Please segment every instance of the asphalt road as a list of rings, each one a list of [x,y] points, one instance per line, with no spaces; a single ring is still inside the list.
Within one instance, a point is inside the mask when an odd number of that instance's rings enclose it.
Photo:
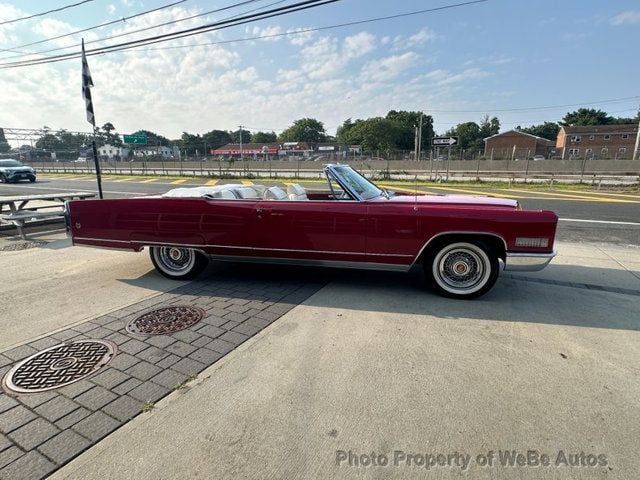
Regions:
[[[640,245],[640,194],[597,191],[583,192],[549,189],[533,191],[516,187],[512,188],[458,187],[438,186],[436,187],[416,187],[419,191],[431,194],[455,194],[488,195],[518,199],[525,209],[551,210],[557,213],[561,219],[558,231],[558,240],[578,242],[598,242],[625,245]],[[159,177],[148,177],[104,176],[103,181],[103,191],[106,198],[112,198],[163,193],[172,188],[202,185],[207,183],[207,179],[170,179]],[[48,176],[42,175],[36,183],[0,184],[0,195],[8,195],[46,193],[61,191],[97,191],[95,178],[88,176]],[[386,188],[406,192],[414,191],[412,185],[380,185]],[[304,187],[311,189],[327,189],[323,182],[304,181]],[[238,180],[210,180],[208,184],[238,183]],[[268,184],[281,184],[281,182],[255,179],[255,183]],[[249,185],[252,181],[243,181]]]

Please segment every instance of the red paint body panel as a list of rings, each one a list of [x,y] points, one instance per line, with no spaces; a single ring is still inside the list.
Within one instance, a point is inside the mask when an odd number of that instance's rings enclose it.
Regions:
[[[504,240],[508,252],[552,253],[557,217],[553,212],[516,210],[514,200],[464,196],[420,196],[404,195],[361,202],[330,200],[291,201],[233,200],[198,198],[173,198],[151,197],[105,200],[86,200],[69,202],[69,221],[74,244],[139,250],[145,246],[161,244],[193,247],[213,255],[368,262],[392,265],[411,265],[429,240],[440,234],[451,232],[486,234],[494,235]],[[515,248],[516,237],[545,237],[550,240],[547,248]]]

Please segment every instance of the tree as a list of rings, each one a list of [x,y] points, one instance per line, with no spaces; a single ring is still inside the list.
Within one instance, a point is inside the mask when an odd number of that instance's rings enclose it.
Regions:
[[[237,143],[237,144],[241,143],[241,139],[243,144],[250,143],[251,141],[251,132],[247,130],[243,129],[239,129],[230,133],[232,143]]]
[[[371,151],[397,149],[396,141],[400,136],[400,128],[396,122],[382,117],[376,117],[363,120],[358,119],[354,122],[349,119],[339,128],[337,138],[339,142],[355,145],[361,145],[364,150]]]
[[[232,142],[232,138],[230,133],[226,131],[220,130],[213,130],[202,135],[203,142],[204,142],[208,150],[215,149]]]
[[[0,127],[0,153],[5,153],[11,150],[11,148],[5,137],[4,129]]]
[[[578,126],[601,125],[612,124],[613,118],[603,111],[594,109],[581,108],[575,111],[567,113],[559,123],[563,126]]]
[[[282,132],[278,138],[281,142],[305,142],[313,145],[319,143],[326,141],[326,134],[323,123],[313,118],[303,118],[295,121],[292,126]]]
[[[459,124],[454,128],[450,129],[446,134],[448,136],[458,136],[458,147],[462,149],[474,151],[482,151],[484,147],[483,135],[482,135],[480,126],[474,122],[464,122],[466,123]]]
[[[515,129],[527,133],[550,140],[555,141],[560,128],[556,122],[544,122],[543,124],[535,125],[529,126],[531,127],[522,128],[519,126]]]
[[[500,129],[500,123],[498,117],[489,118],[489,115],[485,115],[480,123],[480,134],[483,139],[494,135],[498,134]]]
[[[394,139],[394,149],[405,150],[414,150],[415,146],[415,129],[420,123],[420,117],[422,116],[421,148],[424,150],[430,147],[432,138],[434,137],[433,123],[433,119],[430,115],[426,115],[422,112],[414,111],[398,111],[392,110],[387,113],[385,118],[393,122],[397,128],[395,130],[396,136]]]
[[[251,143],[275,143],[277,140],[277,136],[275,132],[256,132],[251,135]]]
[[[111,122],[107,122],[101,127],[102,131],[99,134],[97,138],[97,145],[100,146],[107,144],[119,147],[123,145],[121,138],[116,134],[110,133],[116,130],[114,126]]]
[[[147,144],[151,146],[171,146],[172,141],[167,138],[163,136],[150,131],[144,130],[138,130],[131,135],[146,135],[147,139]]]
[[[181,137],[179,143],[180,148],[185,152],[187,156],[196,154],[197,150],[199,153],[204,152],[204,143],[202,138],[199,134],[195,135],[184,132]]]

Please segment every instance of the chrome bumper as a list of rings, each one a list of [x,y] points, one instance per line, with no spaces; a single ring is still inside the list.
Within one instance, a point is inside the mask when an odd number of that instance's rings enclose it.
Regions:
[[[539,271],[546,267],[557,253],[555,252],[542,254],[540,253],[513,253],[507,252],[504,270],[519,271]]]

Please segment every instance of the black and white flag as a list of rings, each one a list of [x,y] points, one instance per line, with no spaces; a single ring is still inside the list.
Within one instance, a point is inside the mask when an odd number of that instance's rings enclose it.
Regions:
[[[92,80],[86,57],[85,52],[84,43],[84,39],[82,39],[82,94],[85,101],[87,121],[95,127],[95,119],[92,100],[90,88],[94,86]]]

